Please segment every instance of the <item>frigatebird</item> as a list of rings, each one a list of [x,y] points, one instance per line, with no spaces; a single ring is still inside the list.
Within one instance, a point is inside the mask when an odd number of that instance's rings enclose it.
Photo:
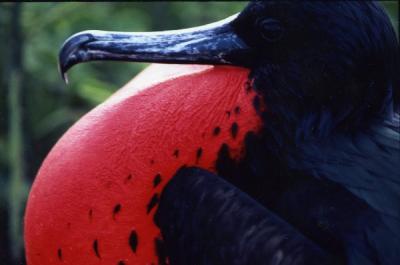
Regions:
[[[186,73],[138,92],[132,92],[125,88],[76,124],[60,141],[46,160],[36,180],[28,202],[25,237],[29,264],[156,264],[392,264],[400,264],[400,239],[399,44],[389,20],[379,3],[366,1],[257,1],[251,3],[240,13],[217,23],[185,30],[148,33],[85,31],[72,36],[65,43],[60,53],[60,68],[62,75],[75,64],[96,60],[140,61],[164,63],[225,65],[235,66],[172,68]],[[162,67],[147,73],[147,81],[169,68]]]

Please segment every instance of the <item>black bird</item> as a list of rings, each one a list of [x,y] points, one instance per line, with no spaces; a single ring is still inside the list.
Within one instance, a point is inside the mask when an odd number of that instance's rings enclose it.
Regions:
[[[221,148],[217,163],[217,174],[228,180],[230,184],[213,174],[197,168],[183,168],[164,190],[156,217],[166,243],[165,255],[169,257],[171,264],[364,264],[400,265],[400,153],[399,114],[400,92],[399,67],[399,45],[393,28],[380,3],[366,1],[256,1],[250,3],[240,14],[219,25],[192,33],[163,33],[158,35],[144,36],[125,33],[87,31],[71,37],[60,52],[60,67],[63,74],[74,64],[92,60],[143,61],[173,63],[227,64],[246,67],[251,70],[249,78],[261,97],[253,103],[264,122],[261,135],[248,134],[246,138],[246,155],[239,163],[231,159],[227,145]],[[217,249],[227,236],[236,243]]]

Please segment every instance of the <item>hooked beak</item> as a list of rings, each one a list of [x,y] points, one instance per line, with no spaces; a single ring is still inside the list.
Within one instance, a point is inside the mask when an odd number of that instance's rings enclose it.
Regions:
[[[79,63],[97,60],[129,61],[140,62],[174,63],[183,64],[213,64],[236,65],[245,66],[244,58],[250,49],[234,31],[230,23],[235,20],[238,14],[237,14],[220,21],[203,26],[180,30],[138,33],[118,32],[96,31],[85,31],[75,34],[65,41],[59,54],[59,67],[62,77],[66,80],[66,72],[73,66]]]

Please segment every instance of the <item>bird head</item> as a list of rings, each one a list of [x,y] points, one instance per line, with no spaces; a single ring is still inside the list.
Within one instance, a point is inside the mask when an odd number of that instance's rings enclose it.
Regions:
[[[247,45],[251,47],[253,56],[250,61],[251,75],[255,86],[263,95],[269,110],[265,115],[270,125],[291,139],[300,140],[325,137],[338,132],[356,131],[371,124],[375,120],[381,120],[383,116],[398,108],[400,87],[399,80],[399,52],[398,41],[389,19],[382,7],[378,3],[366,1],[261,1],[250,3],[231,24],[234,30]]]
[[[270,126],[291,139],[307,139],[311,137],[324,137],[339,130],[349,131],[356,130],[393,111],[393,100],[398,107],[399,99],[399,63],[398,40],[388,17],[378,3],[366,1],[257,1],[249,3],[243,11],[226,19],[209,25],[182,30],[144,33],[85,31],[74,35],[65,42],[60,53],[60,69],[63,76],[68,69],[78,63],[96,60],[108,60],[195,64],[232,65],[251,69],[250,78],[254,86],[262,95],[268,110],[263,114],[269,121]]]

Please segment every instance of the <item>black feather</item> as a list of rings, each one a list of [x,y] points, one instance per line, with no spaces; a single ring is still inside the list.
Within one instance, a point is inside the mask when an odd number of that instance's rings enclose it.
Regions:
[[[163,192],[158,210],[155,217],[156,223],[160,226],[171,264],[179,265],[196,264],[210,265],[229,264],[246,265],[271,264],[312,265],[335,264],[331,257],[311,241],[306,238],[284,221],[233,186],[223,180],[216,175],[204,170],[195,168],[185,168],[180,170],[168,184]]]

